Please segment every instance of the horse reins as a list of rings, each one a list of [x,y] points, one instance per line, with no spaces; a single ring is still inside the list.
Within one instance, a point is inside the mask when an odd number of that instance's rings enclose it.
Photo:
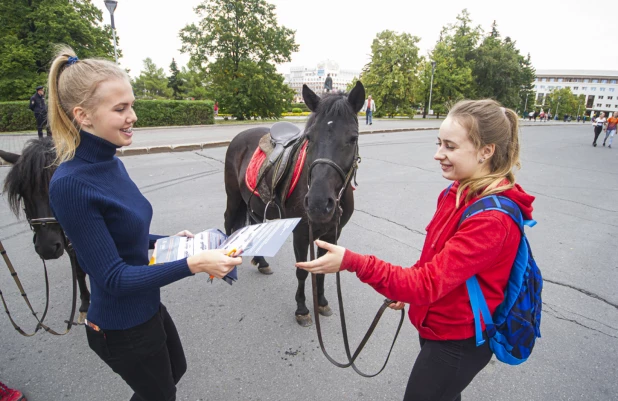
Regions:
[[[64,234],[65,246],[71,262],[73,294],[72,307],[69,319],[67,321],[67,328],[63,333],[59,333],[52,329],[44,323],[48,311],[49,303],[49,283],[47,267],[44,259],[42,259],[44,268],[45,276],[46,299],[44,311],[40,319],[37,315],[29,300],[24,288],[11,262],[5,249],[0,240],[0,252],[19,291],[30,311],[37,321],[37,325],[32,333],[27,333],[15,322],[10,313],[1,289],[0,296],[6,313],[13,327],[22,335],[28,337],[34,336],[41,328],[50,334],[59,336],[67,334],[74,324],[73,321],[75,316],[77,293],[77,284],[76,271],[77,261],[72,244]],[[59,224],[54,217],[47,217],[46,218],[28,219],[28,223],[36,235],[36,226],[44,227],[48,224]]]
[[[318,295],[316,274],[312,273],[312,285],[314,310],[316,329],[320,347],[326,358],[334,365],[341,368],[352,367],[355,372],[364,377],[375,377],[383,371],[387,364],[404,321],[405,313],[401,309],[401,317],[395,335],[384,364],[378,372],[373,374],[367,374],[359,370],[354,363],[374,331],[385,310],[393,301],[386,299],[380,307],[367,331],[353,355],[350,350],[344,310],[340,279],[340,272],[336,272],[336,276],[337,294],[339,307],[343,341],[348,363],[342,363],[338,362],[328,354],[325,348],[322,336],[319,314]],[[338,232],[343,210],[341,206],[341,201],[343,194],[353,178],[356,186],[356,174],[360,160],[358,144],[356,144],[355,155],[351,168],[346,175],[343,169],[332,160],[324,158],[320,158],[313,161],[309,168],[308,181],[308,188],[310,188],[311,182],[311,173],[314,167],[319,164],[325,164],[334,168],[342,179],[343,183],[335,203],[336,210],[335,235],[335,244],[338,237]],[[311,221],[309,220],[310,261],[315,259],[314,239]]]

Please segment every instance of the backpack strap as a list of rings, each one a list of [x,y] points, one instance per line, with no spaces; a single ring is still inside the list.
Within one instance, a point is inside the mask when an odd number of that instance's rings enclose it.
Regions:
[[[445,190],[443,194],[442,199],[446,198],[448,194],[449,193],[451,188],[454,184],[454,182],[452,182]]]
[[[495,332],[495,327],[488,307],[477,279],[475,275],[466,281],[467,288],[473,313],[475,322],[475,327],[476,345],[477,347],[485,343],[482,334],[480,315],[481,314],[486,326],[486,330],[488,334],[488,337],[492,337]]]
[[[519,227],[522,237],[525,237],[524,226],[532,227],[537,224],[535,220],[525,220],[518,205],[510,199],[506,197],[497,195],[490,195],[477,200],[465,210],[458,225],[459,226],[468,218],[485,211],[495,210],[501,212],[510,216]],[[475,326],[476,346],[482,345],[485,341],[482,336],[481,322],[480,320],[481,314],[486,326],[487,333],[490,338],[494,335],[496,330],[488,307],[477,279],[475,275],[466,281],[466,284],[475,322]]]

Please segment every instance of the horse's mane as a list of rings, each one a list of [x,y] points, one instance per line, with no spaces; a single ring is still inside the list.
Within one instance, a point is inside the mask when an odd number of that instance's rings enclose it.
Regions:
[[[19,218],[21,210],[21,200],[29,206],[33,206],[33,201],[37,195],[49,199],[49,184],[52,176],[55,170],[54,160],[55,156],[54,144],[51,138],[39,138],[28,141],[19,159],[10,170],[4,182],[3,193],[7,195],[8,204],[12,212]]]
[[[347,119],[353,120],[358,125],[358,119],[357,115],[354,111],[352,106],[348,101],[348,93],[340,92],[336,93],[328,93],[321,97],[317,110],[313,113],[311,113],[307,121],[305,131],[309,132],[313,125],[315,125],[319,119],[325,116],[342,116]]]

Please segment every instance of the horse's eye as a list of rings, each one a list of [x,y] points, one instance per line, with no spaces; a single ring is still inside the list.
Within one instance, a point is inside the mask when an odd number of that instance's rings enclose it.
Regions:
[[[357,143],[358,139],[358,137],[356,134],[354,137],[353,135],[350,139],[350,142],[353,144]]]

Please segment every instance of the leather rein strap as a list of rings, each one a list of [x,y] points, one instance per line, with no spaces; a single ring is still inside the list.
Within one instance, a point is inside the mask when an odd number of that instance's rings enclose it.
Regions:
[[[400,332],[406,314],[401,309],[401,317],[395,335],[384,364],[378,372],[373,374],[367,374],[358,369],[354,362],[355,362],[371,336],[384,312],[393,301],[385,299],[375,316],[371,324],[360,343],[353,354],[350,348],[345,317],[340,278],[340,272],[336,272],[336,276],[337,294],[339,307],[343,341],[348,363],[342,363],[338,362],[328,354],[325,348],[322,336],[318,300],[318,295],[316,274],[312,273],[312,285],[314,310],[316,329],[320,347],[326,358],[334,365],[341,368],[352,367],[355,372],[364,377],[374,377],[381,373],[385,368],[388,362],[397,338]],[[358,152],[358,145],[357,143],[353,164],[348,173],[344,173],[340,166],[331,160],[327,159],[316,159],[310,166],[308,177],[308,188],[311,184],[311,172],[317,164],[326,164],[334,168],[341,177],[343,181],[343,185],[338,195],[336,202],[335,242],[337,241],[340,222],[343,211],[341,204],[341,199],[353,176],[356,186],[356,173],[360,159]],[[309,220],[310,260],[314,260],[316,257],[314,245],[314,236],[311,222]]]
[[[36,334],[41,328],[53,335],[59,336],[67,334],[72,328],[76,310],[77,288],[77,284],[76,271],[77,261],[74,250],[71,243],[65,235],[66,249],[71,261],[73,293],[72,306],[70,316],[67,322],[67,328],[63,333],[59,333],[47,326],[44,321],[48,311],[49,301],[49,286],[48,273],[45,261],[42,258],[45,275],[46,299],[44,311],[40,319],[31,304],[29,300],[22,284],[5,249],[0,240],[0,252],[5,262],[14,281],[30,311],[37,321],[37,325],[32,333],[25,332],[13,319],[10,313],[2,291],[0,289],[0,296],[6,313],[13,327],[22,335],[26,337],[30,337]],[[43,225],[58,222],[53,218],[44,218],[28,220],[34,231],[34,225]]]

